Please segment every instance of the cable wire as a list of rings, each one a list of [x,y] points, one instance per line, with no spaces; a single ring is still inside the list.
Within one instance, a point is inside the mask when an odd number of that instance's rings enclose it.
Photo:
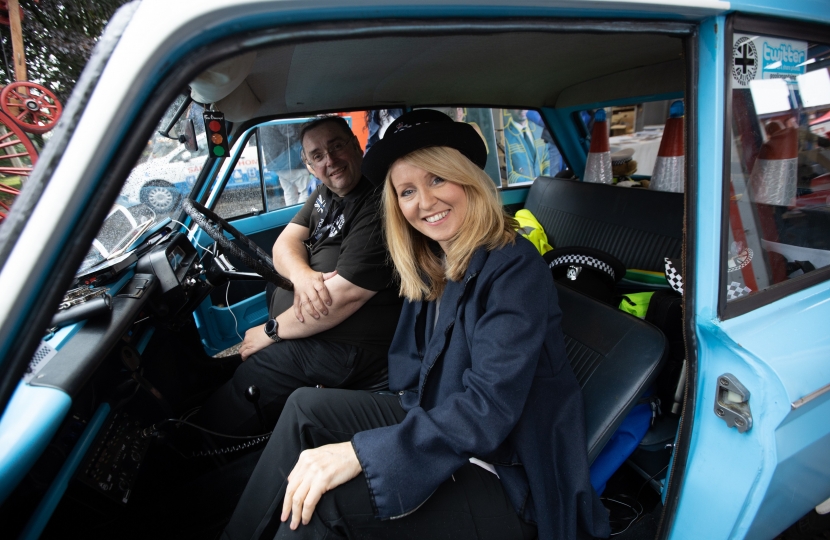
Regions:
[[[226,305],[228,309],[234,320],[235,332],[241,341],[244,341],[243,337],[239,334],[238,329],[238,322],[236,317],[231,308],[229,301],[229,292],[230,280],[226,285],[226,293],[225,297],[226,301]]]
[[[154,432],[156,432],[158,427],[166,423],[172,423],[185,425],[215,436],[234,439],[255,439],[270,436],[273,432],[262,434],[248,436],[232,435],[218,433],[198,425],[180,419],[171,418],[160,421],[149,428]]]
[[[190,231],[187,226],[183,223],[177,220],[171,219],[170,221],[178,224],[185,228],[185,230],[189,232]],[[209,248],[207,248],[198,243],[195,239],[195,234],[192,240],[193,242],[204,251],[209,251]]]

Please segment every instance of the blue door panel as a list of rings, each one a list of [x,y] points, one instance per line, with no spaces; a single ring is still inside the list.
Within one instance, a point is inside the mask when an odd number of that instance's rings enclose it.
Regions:
[[[200,305],[194,313],[194,317],[205,351],[210,355],[214,355],[240,342],[244,336],[245,330],[263,323],[267,320],[268,308],[264,291],[252,297],[248,298],[229,307],[216,307],[212,305],[209,297]]]
[[[670,539],[701,538],[741,538],[739,523],[748,512],[755,513],[751,507],[754,493],[768,483],[772,471],[763,467],[771,458],[768,452],[773,439],[772,431],[763,429],[765,425],[778,425],[787,411],[779,406],[776,419],[775,412],[768,410],[754,420],[753,428],[742,434],[734,428],[727,428],[725,422],[714,413],[717,378],[724,373],[733,373],[752,393],[771,397],[772,401],[783,402],[785,394],[783,389],[760,361],[739,347],[715,324],[698,326],[698,358],[699,372],[696,410],[687,471]]]
[[[769,536],[771,531],[780,531],[785,524],[793,523],[813,508],[818,502],[830,499],[830,434],[827,429],[817,428],[815,419],[830,419],[830,394],[824,394],[821,398],[811,403],[810,413],[804,414],[794,411],[790,416],[798,415],[795,419],[787,418],[776,432],[776,447],[778,464],[769,484],[766,495],[747,534],[748,539]]]
[[[268,311],[267,300],[263,292],[228,307],[215,307],[209,297],[194,311],[194,317],[201,340],[206,352],[210,355],[216,354],[240,342],[246,330],[263,323],[267,320]],[[231,224],[242,233],[255,239],[273,229],[281,228],[288,224],[302,206],[296,205],[260,215],[234,220]],[[194,236],[195,241],[202,246],[206,247],[212,242],[204,232],[200,230]],[[260,245],[265,250],[270,252],[272,246]]]

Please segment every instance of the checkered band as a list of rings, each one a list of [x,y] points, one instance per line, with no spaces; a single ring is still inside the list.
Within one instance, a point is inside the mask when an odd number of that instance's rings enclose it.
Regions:
[[[664,258],[665,264],[665,276],[671,288],[682,295],[684,291],[684,284],[683,277],[678,269],[677,269],[669,258]]]
[[[586,255],[576,254],[571,254],[558,257],[549,263],[549,267],[552,269],[558,266],[566,264],[578,264],[590,266],[599,270],[603,271],[611,276],[615,281],[616,279],[615,272],[611,266],[604,262]]]
[[[740,298],[747,295],[753,291],[750,288],[738,282],[734,281],[727,286],[727,302]]]

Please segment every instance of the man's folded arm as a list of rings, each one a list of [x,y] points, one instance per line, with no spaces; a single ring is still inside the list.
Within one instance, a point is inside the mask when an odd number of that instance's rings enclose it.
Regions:
[[[337,275],[324,282],[331,296],[332,302],[328,309],[328,315],[322,315],[318,318],[306,317],[302,323],[295,317],[293,308],[289,308],[277,317],[279,325],[278,336],[284,339],[296,339],[312,336],[336,326],[353,314],[377,293],[374,291],[368,290],[353,284],[341,276]]]
[[[273,247],[272,254],[274,266],[277,272],[288,279],[292,281],[292,274],[296,274],[304,270],[310,270],[308,251],[303,242],[307,239],[310,233],[309,228],[295,223],[289,223],[278,237]]]

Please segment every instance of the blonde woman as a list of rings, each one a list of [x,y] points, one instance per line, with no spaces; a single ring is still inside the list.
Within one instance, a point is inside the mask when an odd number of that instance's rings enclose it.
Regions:
[[[486,158],[483,142],[473,128],[434,110],[417,110],[399,117],[364,158],[363,173],[375,183],[384,182],[385,233],[406,301],[389,354],[389,394],[330,389],[300,389],[291,396],[223,537],[228,538],[344,538],[561,539],[609,535],[607,515],[589,483],[581,392],[566,358],[556,295],[550,273],[533,246],[514,232],[514,221],[503,212],[495,186],[483,170]]]

